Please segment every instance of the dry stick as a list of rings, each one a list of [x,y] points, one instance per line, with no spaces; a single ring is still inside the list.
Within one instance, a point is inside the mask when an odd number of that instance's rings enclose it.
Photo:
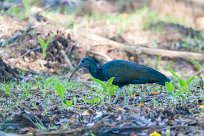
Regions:
[[[74,66],[72,64],[70,60],[66,54],[67,53],[63,50],[60,50],[60,52],[63,56],[64,58],[71,70],[74,70]]]
[[[25,53],[17,58],[14,62],[15,65],[19,60],[27,55],[33,51],[35,51],[39,49],[41,49],[41,47],[39,47],[29,50],[26,49],[26,53]]]
[[[74,67],[67,55],[64,49],[63,50],[63,45],[59,42],[57,40],[58,45],[61,49],[60,52],[64,58],[66,63],[67,63],[70,69],[70,70],[74,70]]]
[[[110,46],[114,48],[118,48],[125,51],[129,52],[133,54],[140,54],[144,53],[145,54],[154,55],[165,56],[171,58],[178,58],[189,59],[200,60],[204,60],[204,54],[200,53],[187,52],[183,51],[177,51],[162,49],[151,48],[138,46],[128,44],[124,44],[120,43],[114,41],[103,37],[89,32],[90,33],[85,32],[75,31],[69,31],[69,32],[74,34],[75,35],[79,35],[77,36],[83,37],[92,41],[93,45],[89,45],[92,46],[96,45],[99,46]]]

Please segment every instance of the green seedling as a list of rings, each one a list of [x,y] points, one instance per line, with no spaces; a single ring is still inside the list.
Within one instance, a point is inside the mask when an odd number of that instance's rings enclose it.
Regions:
[[[107,102],[111,102],[111,101],[112,96],[114,96],[116,95],[116,91],[118,87],[112,84],[114,79],[114,77],[113,77],[108,80],[109,81],[104,82],[95,78],[93,78],[93,80],[97,85],[94,90],[97,92],[96,96],[94,96],[93,100],[91,102],[95,103],[95,104],[100,102],[103,103],[106,101]]]
[[[63,85],[59,80],[57,83],[56,81],[55,87],[55,91],[62,101],[63,103],[64,99],[65,89]]]
[[[52,76],[47,79],[45,81],[44,85],[44,89],[51,89],[52,87],[58,79],[57,78],[56,76]]]
[[[19,17],[20,19],[24,19],[30,17],[31,13],[31,6],[29,0],[22,0],[23,8],[22,7],[22,6],[17,5],[13,6],[10,8],[9,9],[7,12],[12,15],[15,16]]]
[[[100,103],[101,102],[101,98],[98,96],[95,97],[91,99],[89,99],[88,98],[87,103],[92,105],[96,104],[96,105]]]
[[[38,39],[38,43],[39,42],[42,49],[42,56],[44,60],[47,54],[47,52],[46,52],[49,44],[52,42],[54,37],[52,36],[51,36],[47,39],[49,40],[45,40],[39,37]]]
[[[5,94],[9,96],[10,96],[11,93],[9,92],[12,90],[14,83],[10,83],[6,84],[7,83],[2,83],[1,85],[1,89],[4,90]]]
[[[97,92],[93,92],[93,90],[89,91],[86,95],[82,96],[82,100],[81,98],[82,102],[89,104],[94,105],[95,105],[99,104],[103,98],[103,95],[102,97],[103,94],[98,94]],[[99,90],[98,92],[100,93]]]
[[[30,17],[31,9],[31,8],[30,4],[28,0],[22,0],[25,10],[25,17]]]
[[[94,78],[92,78],[94,82],[100,85],[99,87],[100,91],[101,91],[106,94],[107,92],[109,96],[111,96],[115,95],[116,90],[118,87],[112,84],[114,79],[114,77],[113,77],[108,80],[109,81],[104,82],[98,79]]]
[[[31,96],[31,92],[30,92],[32,88],[32,83],[30,82],[26,82],[28,83],[24,83],[20,84],[21,89],[22,87],[23,95],[26,97]]]
[[[153,106],[155,110],[159,105],[159,104],[155,97],[153,97]]]
[[[67,107],[71,107],[73,104],[71,103],[73,102],[66,99],[65,98],[65,88],[63,84],[58,80],[55,81],[55,86],[54,86],[56,94],[60,97],[62,103]]]
[[[176,79],[178,83],[173,84],[172,82],[166,82],[165,85],[168,96],[170,97],[174,104],[177,104],[178,101],[182,102],[181,103],[181,104],[185,103],[186,100],[188,96],[192,94],[192,93],[189,88],[189,84],[194,80],[195,76],[192,76],[186,80],[182,79],[177,73],[172,70],[169,71],[172,73],[172,74]]]
[[[127,93],[130,97],[131,98],[135,98],[135,94],[136,96],[134,88],[135,85],[129,85],[126,91]]]

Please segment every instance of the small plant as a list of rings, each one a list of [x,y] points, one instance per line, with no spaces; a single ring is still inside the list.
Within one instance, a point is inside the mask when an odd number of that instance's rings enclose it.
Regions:
[[[39,42],[42,49],[42,56],[44,60],[47,54],[46,49],[47,51],[48,46],[53,40],[53,36],[50,36],[47,41],[39,37],[38,39],[38,43]]]
[[[29,18],[31,14],[31,5],[29,1],[30,0],[22,0],[23,8],[22,7],[22,6],[17,5],[13,6],[10,8],[9,9],[7,12],[12,15],[19,17],[21,19]]]
[[[102,95],[100,91],[99,93],[100,90],[97,91],[99,92],[95,92],[95,90],[93,93],[93,90],[89,90],[91,91],[87,91],[89,92],[87,93],[83,96],[82,97],[81,99],[83,103],[91,104],[92,105],[96,105],[100,103],[103,98],[103,93]]]
[[[97,89],[95,89],[97,93],[96,96],[92,97],[92,100],[88,101],[88,103],[91,103],[96,104],[100,102],[103,102],[101,103],[105,102],[105,100],[109,102],[111,101],[111,97],[115,95],[116,93],[116,91],[118,87],[112,84],[114,79],[114,77],[113,77],[108,80],[109,81],[104,82],[98,79],[94,78],[93,79],[94,82],[97,83],[97,86],[94,87]]]
[[[156,109],[159,105],[159,104],[155,97],[153,97],[153,107]]]
[[[73,104],[72,105],[72,100],[68,101],[70,100],[65,99],[65,88],[63,84],[57,79],[56,81],[55,79],[55,87],[54,85],[55,91],[60,98],[62,103],[67,107],[71,107]]]
[[[20,88],[22,88],[23,94],[25,97],[31,96],[31,94],[30,90],[31,90],[33,85],[32,84],[31,82],[26,82],[28,83],[22,83],[20,84]]]
[[[30,4],[28,0],[22,0],[25,10],[24,14],[25,12],[25,17],[30,17],[31,8]]]
[[[131,85],[133,84],[129,85],[129,86],[126,91],[127,93],[130,97],[131,98],[135,98],[135,94],[136,96],[134,88],[135,85]]]
[[[10,96],[10,92],[13,87],[14,83],[10,83],[6,84],[7,83],[2,83],[1,85],[1,89],[4,90],[5,94],[9,96]]]
[[[196,76],[192,76],[186,80],[182,79],[177,73],[172,70],[170,70],[170,71],[176,79],[178,83],[173,84],[172,82],[166,82],[165,85],[168,96],[169,96],[175,105],[180,101],[183,106],[183,103],[185,103],[188,96],[189,95],[193,94],[192,93],[189,88],[189,84],[192,82],[195,77]]]
[[[111,96],[115,95],[116,90],[118,87],[112,84],[114,79],[114,77],[113,77],[108,80],[109,81],[104,82],[98,79],[94,78],[93,77],[93,81],[99,84],[100,86],[99,87],[100,91],[102,91],[104,93],[108,93],[109,96]]]
[[[192,51],[198,52],[202,52],[204,37],[204,35],[203,34],[199,34],[199,33],[193,37],[191,36],[185,37],[183,41],[181,42],[181,46],[187,49],[194,50]]]
[[[88,99],[87,102],[89,104],[99,104],[101,102],[101,98],[98,96],[95,97],[91,99]]]

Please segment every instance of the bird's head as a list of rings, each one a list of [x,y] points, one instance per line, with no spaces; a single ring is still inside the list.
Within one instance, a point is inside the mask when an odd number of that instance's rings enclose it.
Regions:
[[[85,68],[89,68],[91,65],[96,63],[94,60],[94,59],[88,57],[84,57],[86,58],[81,59],[79,65],[78,63],[76,70],[78,68],[79,69],[85,67]]]
[[[86,57],[82,59],[81,59],[79,63],[75,69],[70,76],[69,82],[70,81],[73,75],[81,68],[85,68],[90,69],[90,67],[95,66],[97,66],[97,62],[92,58]]]

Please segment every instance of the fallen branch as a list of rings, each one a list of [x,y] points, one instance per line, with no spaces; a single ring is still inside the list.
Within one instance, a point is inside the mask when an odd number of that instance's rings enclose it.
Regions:
[[[83,38],[87,40],[90,40],[92,44],[88,45],[91,46],[109,46],[113,48],[117,48],[121,50],[126,51],[133,54],[143,54],[154,55],[163,56],[171,58],[178,58],[189,59],[200,60],[204,60],[204,54],[200,53],[196,53],[183,51],[176,51],[163,49],[159,49],[146,47],[141,47],[141,43],[140,45],[134,45],[118,43],[118,42],[111,40],[95,34],[88,32],[84,32],[72,30],[67,32],[78,37],[81,37],[77,40],[80,40],[80,38]]]
[[[66,54],[66,52],[64,50],[60,50],[60,52],[64,58],[66,63],[67,63],[70,69],[73,70],[74,70],[74,66],[72,64],[70,60]]]
[[[204,60],[204,54],[198,53],[189,52],[181,51],[176,51],[161,49],[150,48],[144,47],[139,47],[139,48],[141,51],[141,53],[149,54],[150,55],[154,55],[165,56],[171,58],[180,58],[187,59],[200,60]]]

